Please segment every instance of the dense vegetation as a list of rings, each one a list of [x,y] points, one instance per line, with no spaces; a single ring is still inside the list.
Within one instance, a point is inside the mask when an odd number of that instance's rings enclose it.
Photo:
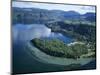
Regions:
[[[47,54],[51,55],[52,56],[60,57],[69,58],[77,59],[81,57],[83,55],[88,54],[88,48],[85,44],[76,44],[68,46],[68,45],[57,39],[50,40],[44,39],[40,39],[34,38],[36,39],[31,40],[32,44],[33,44],[42,51],[46,53]],[[95,57],[94,53],[93,55],[90,56],[93,56],[94,55]],[[88,57],[90,55],[86,56]]]
[[[76,40],[90,42],[95,42],[96,40],[96,36],[95,38],[96,34],[96,28],[95,23],[93,23],[82,21],[84,22],[78,21],[72,21],[74,22],[70,21],[66,21],[64,22],[62,21],[57,21],[59,22],[47,23],[46,26],[50,28],[52,28],[50,29],[54,32],[60,32],[66,35],[68,35],[74,37]]]

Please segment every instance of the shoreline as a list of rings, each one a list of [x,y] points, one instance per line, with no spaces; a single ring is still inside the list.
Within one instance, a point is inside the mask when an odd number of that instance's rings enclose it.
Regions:
[[[59,65],[68,66],[66,65],[77,64],[75,65],[80,64],[82,64],[79,66],[84,65],[90,62],[94,59],[96,58],[86,58],[76,59],[78,60],[73,59],[61,58],[48,55],[41,51],[37,48],[33,46],[30,42],[27,43],[28,47],[28,49],[29,47],[32,53],[33,55],[33,52],[38,59],[39,57],[39,61],[43,62],[44,63],[54,64]]]

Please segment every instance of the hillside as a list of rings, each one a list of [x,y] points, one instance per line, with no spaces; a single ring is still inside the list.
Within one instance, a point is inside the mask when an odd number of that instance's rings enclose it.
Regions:
[[[55,21],[63,21],[67,20],[76,21],[82,21],[95,22],[96,20],[95,15],[97,14],[95,13],[89,13],[89,12],[85,14],[79,14],[78,12],[72,11],[68,11],[54,10],[50,10],[35,8],[21,8],[13,7],[12,10],[13,15],[12,18],[13,21],[11,22],[16,23],[22,23],[27,24],[25,23],[29,24],[34,23],[39,23],[39,24],[43,23],[43,24],[48,22]]]

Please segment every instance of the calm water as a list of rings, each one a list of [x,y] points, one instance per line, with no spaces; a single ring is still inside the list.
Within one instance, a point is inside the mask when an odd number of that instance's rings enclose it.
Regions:
[[[13,33],[13,38],[14,42],[19,41],[17,42],[22,41],[20,42],[24,41],[22,42],[33,40],[31,39],[38,38],[45,38],[54,39],[58,39],[66,43],[68,43],[72,42],[72,38],[67,36],[62,35],[64,34],[51,32],[51,29],[46,27],[45,25],[33,24],[35,25],[26,25],[18,24],[13,26],[13,31],[12,29]]]
[[[50,31],[52,30],[48,28],[44,25],[35,24],[27,25],[17,24],[12,26],[12,30],[13,46],[12,45],[13,49],[13,72],[16,73],[28,73],[32,72],[30,73],[35,72],[46,72],[55,71],[70,70],[75,68],[68,68],[67,66],[55,65],[51,64],[43,63],[37,60],[36,61],[37,57],[35,55],[31,56],[31,51],[30,53],[28,47],[27,49],[27,44],[25,44],[34,38],[56,38],[61,40],[65,42],[65,43],[69,43],[73,41],[71,37],[64,36],[64,35],[60,33],[55,33]]]

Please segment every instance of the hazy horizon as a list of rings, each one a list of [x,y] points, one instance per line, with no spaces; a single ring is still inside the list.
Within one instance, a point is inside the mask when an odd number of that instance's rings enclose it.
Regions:
[[[13,1],[12,3],[12,7],[26,8],[37,8],[51,10],[56,10],[69,11],[73,11],[77,12],[81,14],[86,14],[84,13],[90,12],[95,13],[95,6],[89,6],[77,5],[73,5],[65,4],[67,5],[61,4],[56,4],[42,3],[28,2],[21,2]]]

